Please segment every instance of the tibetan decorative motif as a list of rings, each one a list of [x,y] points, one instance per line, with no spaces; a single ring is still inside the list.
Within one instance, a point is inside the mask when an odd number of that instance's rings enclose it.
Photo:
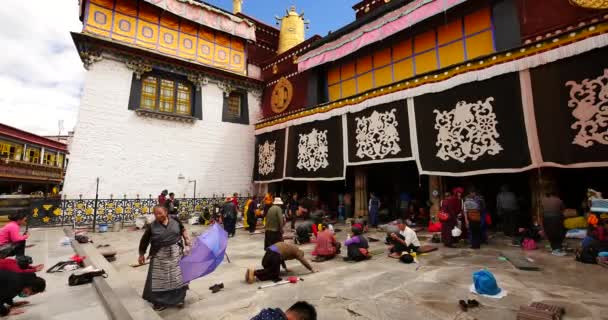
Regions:
[[[608,0],[570,0],[570,1],[573,5],[589,9],[608,9]]]
[[[357,150],[356,154],[358,158],[382,159],[390,154],[395,155],[401,151],[399,144],[400,139],[397,128],[399,124],[396,117],[396,108],[382,113],[375,111],[368,117],[359,117],[355,118],[357,128],[356,130]]]
[[[317,131],[317,129],[313,129],[309,134],[300,134],[299,136],[297,169],[304,169],[308,171],[316,171],[321,168],[325,168],[329,165],[328,158],[328,147],[327,130]]]
[[[197,73],[198,74],[189,74],[187,78],[190,81],[196,85],[196,90],[199,91],[200,91],[201,86],[207,85],[209,82],[209,78]]]
[[[152,71],[152,65],[142,60],[127,60],[125,63],[127,67],[128,68],[132,70],[136,76],[137,79],[141,79],[141,75],[145,74],[144,73]]]
[[[495,98],[489,97],[484,101],[478,101],[475,103],[468,103],[464,101],[458,102],[454,110],[448,111],[433,110],[436,116],[434,129],[438,130],[436,146],[440,147],[437,156],[443,160],[455,159],[463,163],[469,158],[472,160],[476,160],[484,154],[495,155],[503,150],[499,143],[495,140],[500,136],[496,129],[497,122],[496,115],[493,111],[492,103]]]
[[[82,51],[81,53],[80,51],[80,56],[83,63],[85,69],[88,70],[93,63],[103,60],[102,53],[98,51]]]
[[[275,86],[272,92],[271,101],[271,107],[272,111],[276,113],[280,113],[286,110],[291,102],[293,95],[293,86],[290,81],[285,78],[286,77],[281,77]]]
[[[232,84],[228,82],[222,81],[221,81],[217,83],[217,86],[224,92],[224,96],[227,97],[229,96],[232,91],[234,91],[234,88]]]
[[[570,88],[568,107],[573,108],[572,115],[576,120],[571,126],[571,128],[579,131],[572,142],[585,148],[589,148],[596,143],[608,145],[608,69],[604,69],[603,74],[594,79],[586,78],[580,82],[572,81],[568,81],[565,85]]]
[[[276,141],[269,142],[267,139],[263,144],[259,146],[258,153],[259,162],[258,163],[258,173],[261,175],[267,175],[271,173],[275,170],[276,150]]]

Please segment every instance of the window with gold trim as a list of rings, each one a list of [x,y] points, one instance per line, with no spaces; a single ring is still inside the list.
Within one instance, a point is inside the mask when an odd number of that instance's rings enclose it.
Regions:
[[[187,116],[193,116],[193,85],[187,81],[159,74],[151,74],[142,76],[140,84],[139,100],[135,109],[140,109]],[[133,85],[139,85],[135,81]]]
[[[12,160],[16,160],[20,159],[20,153],[22,152],[22,148],[21,146],[14,143],[9,142],[5,141],[0,141],[0,158],[7,158]]]
[[[28,161],[32,163],[40,163],[40,152],[41,152],[39,148],[34,148],[28,147],[27,149]]]
[[[231,91],[229,95],[224,97],[224,103],[222,119],[225,122],[229,122],[243,124],[249,124],[248,104],[247,95],[246,91],[237,90],[235,91]]]
[[[55,166],[56,164],[56,154],[52,152],[46,151],[45,151],[43,164],[50,166]]]
[[[65,157],[64,154],[58,153],[56,159],[56,166],[60,168],[63,168],[64,162]]]

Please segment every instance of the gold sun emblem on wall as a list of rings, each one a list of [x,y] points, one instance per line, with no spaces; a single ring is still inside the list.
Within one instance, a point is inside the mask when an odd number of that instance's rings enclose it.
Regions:
[[[271,108],[274,113],[280,113],[286,110],[290,103],[292,99],[293,95],[293,85],[285,77],[281,77],[278,82],[275,86],[272,92],[271,101]]]

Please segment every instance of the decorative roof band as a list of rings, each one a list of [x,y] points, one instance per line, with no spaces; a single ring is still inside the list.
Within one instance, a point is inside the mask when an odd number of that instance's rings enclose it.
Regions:
[[[597,9],[601,10],[604,9],[608,9],[608,0],[569,0],[571,4],[584,8],[591,9]]]
[[[271,117],[256,125],[256,134],[272,130],[261,130],[293,121],[300,123],[308,122],[304,118],[325,113],[355,105],[359,105],[367,100],[419,87],[427,84],[440,83],[460,75],[497,66],[533,56],[596,36],[608,33],[608,22],[604,22],[549,38],[541,42],[528,45],[505,52],[496,53],[463,63],[434,73],[430,73],[366,91],[366,92],[343,99],[323,104],[310,109],[298,109],[275,117]],[[585,47],[578,53],[571,49],[569,54],[564,56],[571,56],[593,49]],[[341,113],[354,112],[356,111],[345,110]],[[505,69],[501,74],[510,72]],[[608,14],[603,18],[608,19]],[[475,79],[466,82],[476,81]],[[560,57],[553,60],[564,58]],[[309,119],[313,121],[318,119]]]

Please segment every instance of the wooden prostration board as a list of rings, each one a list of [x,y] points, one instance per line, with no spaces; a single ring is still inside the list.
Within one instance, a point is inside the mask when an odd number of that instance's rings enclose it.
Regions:
[[[540,271],[540,267],[538,267],[535,263],[528,261],[524,255],[520,253],[512,252],[503,252],[499,254],[504,257],[514,266],[518,269],[522,270],[531,271]]]

